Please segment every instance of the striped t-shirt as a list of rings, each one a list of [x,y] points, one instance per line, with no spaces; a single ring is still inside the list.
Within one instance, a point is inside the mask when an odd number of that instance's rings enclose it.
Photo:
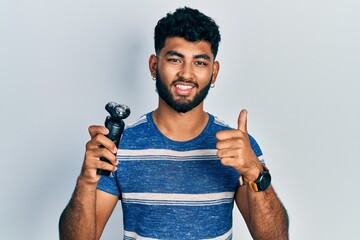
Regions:
[[[108,177],[102,176],[98,185],[98,189],[118,196],[122,203],[124,226],[124,239],[172,239],[222,239],[232,239],[232,214],[235,192],[239,185],[239,173],[231,167],[223,166],[216,155],[216,132],[230,128],[209,113],[209,120],[203,132],[197,137],[189,141],[181,142],[173,141],[162,134],[155,125],[151,113],[147,113],[133,124],[126,127],[119,148],[117,156],[119,161],[118,170]],[[258,157],[262,156],[261,150],[255,140],[250,136],[251,146]]]

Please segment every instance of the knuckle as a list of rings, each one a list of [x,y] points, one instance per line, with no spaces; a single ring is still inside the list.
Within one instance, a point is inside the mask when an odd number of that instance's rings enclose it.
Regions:
[[[107,152],[108,154],[108,150],[105,148],[99,148],[98,153],[99,151],[99,155],[103,156],[108,155]]]
[[[93,137],[92,141],[93,140],[96,144],[96,145],[100,146],[98,145],[103,145],[104,142],[103,135],[99,134],[97,134]]]
[[[223,156],[222,151],[217,151],[217,157],[221,159]]]
[[[99,134],[97,134],[93,136],[93,140],[97,142],[99,142],[99,141],[101,137],[101,135]]]
[[[90,158],[90,151],[86,151],[85,154],[85,160]]]
[[[85,161],[82,167],[82,169],[83,171],[88,170],[92,168],[92,164],[91,161]]]
[[[221,135],[221,131],[218,131],[215,135],[216,138],[219,139]]]
[[[236,140],[236,144],[239,145],[241,145],[243,142],[242,138],[237,138]]]
[[[115,160],[113,159],[117,157],[109,151],[109,150],[105,148],[101,148],[98,150],[98,154],[100,157],[104,157],[110,161],[114,161]]]
[[[117,160],[116,156],[114,154],[110,154],[109,159],[111,162],[115,163]]]
[[[227,165],[229,165],[229,160],[228,160],[224,158],[223,158],[220,160],[222,164],[226,166]]]
[[[85,151],[85,159],[87,159],[92,158],[93,154],[93,151],[92,150],[89,150]]]
[[[90,125],[88,128],[88,131],[89,133],[93,131],[94,125]]]
[[[90,135],[91,136],[95,135],[97,131],[97,126],[96,125],[92,125],[88,127],[88,131]]]
[[[111,170],[112,169],[112,165],[104,161],[100,161],[99,168],[106,170]]]
[[[92,148],[92,141],[91,140],[87,142],[85,146],[85,147],[87,150]]]
[[[85,170],[90,169],[91,169],[92,165],[89,161],[86,161],[84,165],[84,169],[87,169]]]
[[[107,163],[103,161],[100,161],[100,168],[105,169],[107,167]]]

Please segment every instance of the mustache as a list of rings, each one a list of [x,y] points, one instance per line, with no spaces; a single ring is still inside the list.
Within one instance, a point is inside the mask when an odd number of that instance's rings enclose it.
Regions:
[[[181,77],[179,77],[179,78],[175,80],[172,84],[175,85],[179,83],[193,84],[195,87],[199,87],[197,82],[195,82],[191,80],[187,80]]]

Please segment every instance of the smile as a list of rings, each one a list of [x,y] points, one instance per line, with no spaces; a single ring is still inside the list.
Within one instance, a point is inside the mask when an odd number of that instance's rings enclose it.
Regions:
[[[177,88],[181,90],[189,90],[193,88],[193,86],[189,85],[183,85],[177,84],[176,87]]]
[[[192,90],[196,87],[192,84],[186,84],[182,83],[179,83],[175,84],[175,90],[177,95],[184,96],[189,96],[192,92]]]

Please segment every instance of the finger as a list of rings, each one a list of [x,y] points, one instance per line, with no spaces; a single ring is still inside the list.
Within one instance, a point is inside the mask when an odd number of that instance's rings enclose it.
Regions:
[[[107,149],[105,148],[97,148],[99,149],[94,149],[86,152],[85,154],[85,158],[88,159],[93,159],[100,160],[101,157],[105,158],[110,161],[113,165],[117,165],[118,163],[118,161],[115,155]]]
[[[116,171],[117,167],[114,165],[108,163],[104,161],[100,161],[96,162],[96,168],[99,169],[110,171],[113,172],[111,171]]]
[[[245,133],[247,133],[247,111],[246,109],[242,109],[240,113],[238,119],[238,129]]]
[[[111,171],[115,171],[117,168],[117,166],[104,161],[101,161],[97,158],[93,158],[91,159],[87,159],[87,160],[84,166],[83,170],[86,171],[91,171],[95,170],[95,173],[97,169],[101,169]]]
[[[97,125],[93,125],[88,128],[88,131],[91,137],[92,138],[99,134],[106,135],[110,132],[109,131],[106,127]]]
[[[222,165],[232,167],[236,168],[235,167],[237,166],[236,161],[236,159],[234,158],[228,157],[226,158],[221,158],[220,161]]]
[[[216,148],[219,150],[223,149],[238,148],[244,145],[244,140],[242,136],[245,134],[240,131],[237,131],[242,133],[242,135],[237,137],[232,138],[228,138],[221,140],[216,143]]]
[[[225,130],[219,131],[216,133],[216,137],[218,141],[234,138],[242,138],[244,134],[243,132],[235,129],[231,129],[233,130]]]
[[[237,158],[241,155],[241,151],[240,153],[238,152],[242,150],[240,149],[232,149],[228,148],[230,149],[222,149],[217,151],[217,155],[220,159],[225,158]]]
[[[107,148],[109,150],[114,154],[118,153],[117,152],[117,148],[114,142],[112,141],[107,137],[101,134],[97,134],[99,135],[95,135],[86,145],[86,149],[88,150],[95,149],[101,147]]]

